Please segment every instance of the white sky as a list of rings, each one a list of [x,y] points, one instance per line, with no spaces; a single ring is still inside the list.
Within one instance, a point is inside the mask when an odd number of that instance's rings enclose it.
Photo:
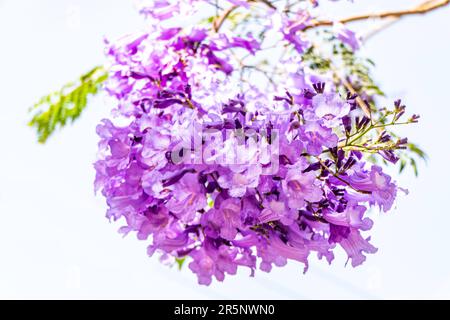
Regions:
[[[449,127],[448,76],[450,72],[450,7],[427,15],[407,18],[369,41],[363,51],[377,63],[376,76],[383,88],[393,98],[402,97],[410,112],[423,115],[419,125],[402,129],[402,133],[425,148],[431,158],[427,166],[421,165],[419,179],[407,173],[398,177],[399,184],[410,190],[410,196],[399,198],[396,210],[377,218],[372,234],[373,244],[379,248],[379,253],[370,256],[363,266],[358,268],[344,267],[345,257],[339,254],[332,267],[313,261],[307,275],[302,274],[303,267],[295,263],[273,270],[269,275],[258,271],[256,278],[249,278],[247,270],[209,287],[198,287],[195,275],[185,268],[182,272],[161,265],[156,258],[148,259],[145,252],[146,243],[137,241],[133,236],[123,239],[116,231],[121,224],[109,224],[104,215],[106,208],[102,197],[94,197],[92,184],[94,176],[92,164],[95,158],[97,139],[94,126],[107,115],[110,108],[101,97],[93,100],[86,112],[78,122],[52,137],[46,145],[38,145],[33,131],[27,127],[27,108],[40,97],[103,61],[103,35],[118,36],[134,30],[140,26],[142,21],[135,11],[131,0],[64,0],[0,0],[0,97],[0,298],[236,298],[450,298],[450,254],[448,234],[450,211],[446,202],[449,198]],[[339,12],[340,16],[375,9],[409,7],[421,1],[386,1],[355,0],[356,4],[344,3],[325,6],[326,12]]]

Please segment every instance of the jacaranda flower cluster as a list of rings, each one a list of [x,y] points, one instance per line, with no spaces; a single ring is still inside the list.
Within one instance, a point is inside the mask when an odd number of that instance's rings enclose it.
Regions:
[[[202,15],[210,5],[207,1],[187,1],[157,0],[142,4],[140,10],[149,24],[145,31],[107,43],[107,53],[110,62],[107,92],[117,102],[112,114],[114,120],[104,119],[97,129],[100,137],[95,186],[106,198],[108,206],[107,218],[126,222],[120,233],[136,232],[138,239],[148,241],[148,255],[159,254],[164,261],[172,263],[186,258],[190,269],[197,275],[200,284],[209,285],[214,277],[221,282],[227,274],[235,275],[239,266],[249,268],[252,276],[257,268],[268,273],[275,266],[284,266],[289,259],[301,262],[307,271],[310,254],[332,263],[335,248],[342,247],[353,267],[365,262],[366,254],[378,251],[361,232],[371,229],[373,222],[366,216],[370,207],[378,207],[384,212],[391,210],[399,188],[380,166],[366,162],[367,154],[395,163],[398,159],[395,150],[403,149],[408,140],[394,137],[383,129],[387,126],[418,121],[416,115],[403,122],[404,107],[399,100],[382,112],[371,112],[372,95],[351,89],[355,79],[339,72],[332,66],[322,69],[312,67],[306,58],[319,40],[306,32],[312,18],[306,5],[288,13],[267,1],[219,1],[221,15],[213,14],[213,19],[193,19]],[[342,25],[335,25],[331,37],[342,48],[354,52],[360,45],[358,37]],[[285,52],[279,56],[269,52]],[[276,66],[268,72],[267,65]]]

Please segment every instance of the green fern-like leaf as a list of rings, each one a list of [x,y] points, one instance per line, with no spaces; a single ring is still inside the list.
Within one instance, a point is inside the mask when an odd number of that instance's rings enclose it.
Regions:
[[[106,81],[108,76],[106,70],[101,66],[97,66],[79,78],[76,82],[72,82],[65,85],[59,90],[41,98],[30,110],[32,114],[32,118],[28,125],[36,129],[39,143],[45,143],[51,134],[58,128],[63,127],[70,121],[72,122],[79,118],[82,112],[86,108],[88,101],[88,97],[97,94],[101,85]]]

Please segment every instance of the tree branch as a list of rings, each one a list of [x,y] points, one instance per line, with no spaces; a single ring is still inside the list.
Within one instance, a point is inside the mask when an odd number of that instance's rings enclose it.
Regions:
[[[223,14],[215,19],[213,23],[213,27],[215,32],[218,32],[227,18],[229,17],[231,13],[239,7],[238,5],[233,5],[225,11],[224,10]]]
[[[371,110],[370,108],[365,102],[358,94],[349,81],[348,82],[345,78],[341,78],[342,82],[342,83],[345,87],[351,94],[355,94],[357,95],[356,99],[355,99],[358,105],[362,110],[366,117],[368,117],[372,122]]]
[[[223,24],[233,11],[240,7],[238,6],[240,5],[233,5],[225,11],[224,11],[222,15],[218,16],[214,21],[213,24],[213,28],[215,32],[219,31]],[[265,5],[271,9],[276,10],[277,8],[268,0],[248,0],[246,1],[250,3],[255,2],[259,2]]]
[[[439,1],[433,0],[428,0],[416,7],[411,9],[395,11],[390,11],[377,13],[373,13],[357,15],[342,19],[337,21],[344,24],[346,23],[369,19],[374,18],[396,18],[398,19],[404,16],[413,15],[424,14],[437,9],[445,6],[449,4],[450,0],[443,0]],[[313,20],[311,24],[304,29],[308,29],[323,26],[330,26],[334,24],[334,21],[328,20]]]
[[[272,4],[271,1],[267,0],[250,0],[247,2],[260,2],[264,4],[270,8],[274,10],[277,10],[277,7]]]
[[[391,26],[399,21],[400,21],[401,17],[391,17],[386,19],[384,23],[376,27],[368,32],[362,37],[362,41],[365,42],[380,32]],[[429,6],[433,4],[436,0],[429,0],[422,3],[415,8],[420,10],[428,8]]]

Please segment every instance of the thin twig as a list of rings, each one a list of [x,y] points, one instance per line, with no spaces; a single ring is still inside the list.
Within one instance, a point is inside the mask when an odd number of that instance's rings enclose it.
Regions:
[[[223,14],[216,19],[214,20],[213,25],[214,31],[217,32],[219,31],[223,24],[233,11],[237,9],[240,6],[236,5],[233,5],[225,11],[224,12]]]
[[[260,2],[264,4],[270,8],[274,10],[277,10],[276,6],[272,4],[269,0],[251,0],[248,2]]]
[[[343,77],[341,79],[342,83],[349,92],[353,95],[357,95],[356,99],[355,99],[357,103],[364,113],[366,117],[367,117],[372,120],[371,117],[371,110],[370,108],[365,102],[358,94],[349,81]]]
[[[410,9],[395,11],[390,11],[377,13],[373,13],[357,15],[342,19],[337,21],[344,24],[346,23],[375,18],[400,18],[409,15],[413,15],[424,14],[447,5],[450,3],[450,0],[432,1],[427,0],[420,5],[414,8]],[[332,26],[335,22],[331,20],[313,20],[310,25],[305,28],[305,30],[308,29],[323,26]]]
[[[385,20],[382,24],[370,30],[364,35],[362,37],[362,41],[365,42],[380,32],[384,30],[393,25],[401,20],[401,17],[390,17]],[[429,6],[433,4],[436,0],[429,0],[422,3],[415,8],[415,9],[419,9],[419,10],[428,8]]]
[[[234,5],[228,9],[220,16],[213,22],[213,27],[215,32],[219,31],[223,24],[232,12],[238,8],[239,8],[239,5]],[[271,1],[267,0],[248,0],[249,3],[254,2],[259,2],[274,10],[277,10],[276,6],[273,5]]]
[[[400,18],[396,17],[394,18],[389,18],[383,21],[383,23],[370,30],[363,35],[361,37],[361,41],[364,43],[368,41],[371,38],[380,32],[386,29],[391,26],[400,21]]]

